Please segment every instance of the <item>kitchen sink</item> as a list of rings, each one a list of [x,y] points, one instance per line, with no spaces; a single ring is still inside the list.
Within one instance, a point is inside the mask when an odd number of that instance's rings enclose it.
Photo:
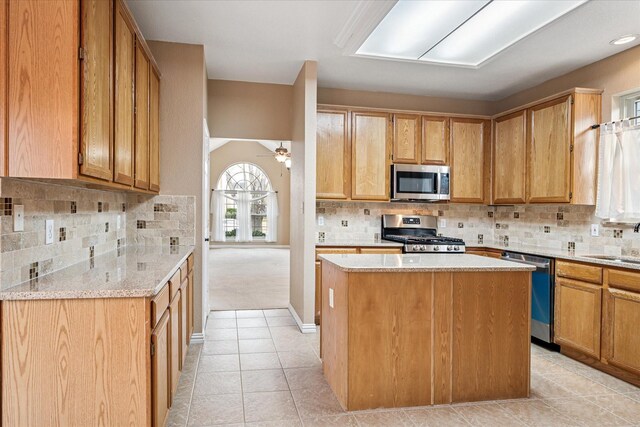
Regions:
[[[609,261],[614,262],[625,263],[636,264],[640,265],[640,258],[624,257],[620,256],[604,255],[584,255],[584,257],[589,258]]]

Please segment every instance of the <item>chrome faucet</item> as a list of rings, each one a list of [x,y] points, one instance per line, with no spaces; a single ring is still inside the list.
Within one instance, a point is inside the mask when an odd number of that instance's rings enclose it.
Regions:
[[[634,230],[635,233],[639,233],[640,231],[640,223],[639,223],[635,225]]]

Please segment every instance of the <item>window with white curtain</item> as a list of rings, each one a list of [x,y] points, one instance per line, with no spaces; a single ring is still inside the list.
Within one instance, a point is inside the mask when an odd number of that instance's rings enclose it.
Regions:
[[[252,163],[239,163],[230,166],[221,175],[216,186],[212,209],[214,213],[214,240],[219,241],[245,242],[254,241],[277,241],[277,200],[269,179],[262,169]]]

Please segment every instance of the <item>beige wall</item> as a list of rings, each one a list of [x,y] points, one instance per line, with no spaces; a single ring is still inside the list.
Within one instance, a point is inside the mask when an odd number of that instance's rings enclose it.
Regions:
[[[204,84],[204,48],[200,45],[149,41],[149,46],[157,62],[162,74],[160,97],[160,147],[161,195],[190,195],[196,198],[195,278],[194,301],[195,307],[202,307],[202,225],[202,195],[203,149],[204,138],[203,131],[204,108],[207,88]],[[202,332],[202,310],[195,309],[195,332]]]
[[[613,96],[632,89],[640,89],[640,46],[637,46],[559,77],[550,80],[532,88],[525,90],[494,103],[493,113],[498,113],[573,87],[582,87],[604,89],[602,100],[602,121],[610,121],[612,117]],[[613,120],[621,118],[614,113]]]
[[[211,135],[216,137],[242,139],[291,140],[291,126],[293,89],[291,85],[268,84],[219,80],[208,80],[208,122]]]
[[[290,304],[302,324],[298,326],[314,331],[315,271],[315,212],[316,146],[317,78],[317,62],[306,60],[293,86],[292,145],[291,195],[290,280]]]
[[[369,108],[378,108],[408,110],[442,113],[451,113],[481,115],[489,115],[492,110],[492,103],[488,101],[482,101],[411,95],[381,92],[358,91],[354,90],[325,88],[318,88],[318,104],[324,104],[354,106]]]
[[[290,199],[290,171],[280,163],[276,162],[273,157],[274,153],[255,141],[231,141],[211,152],[210,157],[211,173],[210,178],[211,188],[216,188],[217,182],[222,173],[231,165],[236,163],[245,162],[256,164],[267,174],[274,190],[278,191],[278,234],[277,245],[289,245],[290,217],[289,213]]]

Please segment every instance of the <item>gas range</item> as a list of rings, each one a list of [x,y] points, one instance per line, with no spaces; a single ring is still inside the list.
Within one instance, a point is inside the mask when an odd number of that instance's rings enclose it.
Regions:
[[[404,215],[383,215],[382,220],[382,238],[389,241],[399,242],[404,244],[403,249],[403,253],[465,253],[465,242],[461,239],[439,236],[437,234],[437,218],[432,216]]]

